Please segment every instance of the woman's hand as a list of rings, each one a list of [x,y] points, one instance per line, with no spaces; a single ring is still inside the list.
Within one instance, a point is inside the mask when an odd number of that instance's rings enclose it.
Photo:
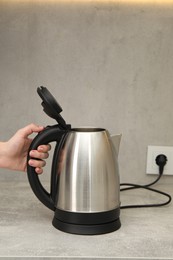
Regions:
[[[43,126],[38,126],[34,124],[31,124],[17,131],[14,135],[9,141],[0,143],[0,167],[18,171],[26,171],[27,167],[27,158],[28,150],[32,141],[32,139],[28,137],[33,133],[37,133],[41,132],[44,128]],[[47,159],[49,155],[48,152],[51,148],[52,147],[48,144],[49,145],[41,145],[35,150],[30,151],[30,155],[33,159],[28,160],[29,165],[35,167],[35,172],[36,170],[37,174],[41,174],[46,163],[44,159]],[[42,159],[40,160],[34,160],[34,158],[37,159]]]

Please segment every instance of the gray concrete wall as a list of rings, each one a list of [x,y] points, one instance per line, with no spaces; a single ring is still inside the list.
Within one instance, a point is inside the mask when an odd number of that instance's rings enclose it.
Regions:
[[[121,181],[146,182],[152,180],[152,176],[145,176],[147,145],[173,145],[173,31],[173,5],[149,4],[123,4],[119,1],[33,1],[4,1],[0,0],[0,119],[1,123],[0,134],[0,140],[6,140],[19,128],[31,122],[45,125],[54,124],[53,120],[48,118],[42,111],[39,98],[36,92],[36,88],[42,85],[47,87],[54,95],[62,106],[64,110],[62,114],[65,119],[74,126],[88,125],[105,127],[112,133],[123,133],[119,159]],[[1,170],[0,179],[22,179],[25,174]],[[172,182],[172,177],[165,177],[162,182]],[[43,178],[48,178],[48,174],[44,174]]]

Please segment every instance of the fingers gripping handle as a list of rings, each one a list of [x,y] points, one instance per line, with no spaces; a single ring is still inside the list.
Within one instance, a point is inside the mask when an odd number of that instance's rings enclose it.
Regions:
[[[54,210],[55,209],[51,194],[46,191],[42,185],[36,172],[35,173],[35,168],[29,165],[28,162],[31,158],[29,154],[31,150],[33,150],[37,149],[39,145],[46,144],[54,141],[58,143],[59,143],[64,134],[68,132],[65,130],[61,130],[58,125],[54,125],[56,126],[52,126],[48,127],[37,135],[34,139],[31,144],[28,152],[27,163],[27,174],[30,185],[34,193],[39,200],[46,206],[52,210]]]

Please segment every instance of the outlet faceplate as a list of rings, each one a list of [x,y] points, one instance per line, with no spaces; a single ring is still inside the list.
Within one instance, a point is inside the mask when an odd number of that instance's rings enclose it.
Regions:
[[[167,162],[164,168],[164,170],[163,174],[166,175],[173,175],[173,147],[171,146],[148,146],[147,160],[147,164],[146,173],[149,174],[158,174],[158,167],[155,161],[157,155],[162,154],[166,155],[167,159]]]

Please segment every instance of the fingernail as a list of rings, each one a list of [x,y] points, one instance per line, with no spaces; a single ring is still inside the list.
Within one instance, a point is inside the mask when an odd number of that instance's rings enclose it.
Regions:
[[[33,160],[29,160],[29,162],[28,162],[30,166],[33,166],[34,165]]]
[[[38,150],[42,151],[44,149],[42,148],[44,147],[40,146],[39,145]]]
[[[41,168],[37,168],[36,171],[38,175],[41,174],[42,174],[42,169]]]
[[[32,156],[36,153],[32,150],[30,152],[31,157]]]

